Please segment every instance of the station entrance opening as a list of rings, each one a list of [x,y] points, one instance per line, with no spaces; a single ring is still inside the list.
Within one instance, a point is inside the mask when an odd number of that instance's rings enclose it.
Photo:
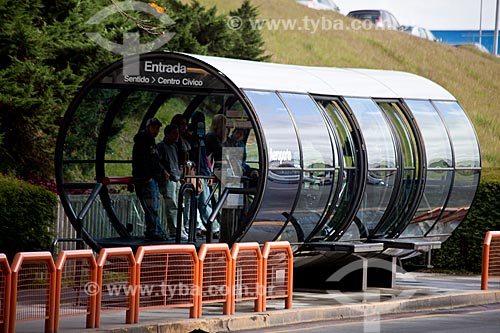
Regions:
[[[473,127],[460,105],[452,95],[434,82],[412,74],[392,71],[309,67],[256,62],[168,52],[155,52],[123,59],[103,69],[84,84],[66,112],[57,141],[55,163],[57,186],[62,205],[79,238],[96,251],[103,247],[120,246],[136,247],[159,242],[145,239],[144,213],[135,194],[131,160],[134,135],[145,128],[148,118],[157,118],[165,125],[180,113],[188,122],[202,113],[205,123],[191,122],[186,130],[196,139],[185,162],[193,162],[194,169],[182,182],[178,206],[179,228],[182,224],[189,236],[187,240],[177,237],[165,242],[189,243],[257,241],[288,240],[293,246],[296,267],[317,268],[321,270],[348,257],[373,256],[407,257],[439,247],[465,218],[478,187],[481,168],[479,146]],[[211,152],[207,134],[211,131],[218,133],[219,149]],[[207,235],[197,234],[195,229],[208,229]],[[209,165],[209,171],[200,170],[203,164]],[[161,130],[156,142],[164,138]]]

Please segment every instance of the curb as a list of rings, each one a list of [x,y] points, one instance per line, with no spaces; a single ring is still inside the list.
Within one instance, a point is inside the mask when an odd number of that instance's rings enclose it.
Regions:
[[[120,333],[184,333],[199,330],[207,332],[229,332],[241,330],[260,329],[276,326],[330,320],[336,320],[358,318],[366,316],[415,312],[433,310],[444,310],[467,306],[500,303],[500,291],[487,291],[477,292],[472,292],[431,296],[413,299],[344,305],[315,307],[300,309],[276,310],[261,313],[237,315],[228,315],[215,318],[187,319],[147,325],[136,324],[118,328],[112,328],[104,330],[98,329],[93,332]]]

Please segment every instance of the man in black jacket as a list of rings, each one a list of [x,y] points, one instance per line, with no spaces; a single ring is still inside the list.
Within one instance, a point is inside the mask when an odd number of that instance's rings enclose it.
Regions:
[[[162,125],[160,121],[156,118],[147,119],[146,128],[135,135],[132,156],[132,174],[134,178],[135,185],[137,195],[145,213],[146,227],[145,235],[146,239],[158,241],[167,240],[167,237],[162,228],[160,214],[160,194],[158,184],[161,180],[168,179],[169,175],[162,165],[161,165],[155,139]]]

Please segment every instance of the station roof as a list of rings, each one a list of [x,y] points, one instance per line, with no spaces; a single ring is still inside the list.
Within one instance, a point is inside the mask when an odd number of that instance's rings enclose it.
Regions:
[[[239,89],[250,89],[305,93],[324,95],[335,95],[349,97],[398,98],[448,100],[456,100],[447,90],[435,83],[421,76],[404,72],[384,70],[358,69],[347,69],[323,67],[312,67],[251,61],[189,54],[189,55],[214,67],[234,83]]]

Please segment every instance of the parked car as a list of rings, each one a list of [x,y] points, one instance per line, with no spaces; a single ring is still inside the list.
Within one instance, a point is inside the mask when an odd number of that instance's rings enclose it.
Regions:
[[[415,36],[433,41],[438,41],[438,40],[431,31],[425,28],[417,26],[404,26],[402,30],[405,32]]]
[[[394,15],[389,12],[385,10],[357,10],[349,12],[347,16],[355,18],[361,20],[369,21],[373,23],[376,28],[386,29],[390,29],[399,30],[401,26],[398,21],[394,16]]]
[[[339,12],[340,10],[338,6],[331,0],[297,0],[297,3],[308,7],[313,9],[322,10],[331,10]]]

